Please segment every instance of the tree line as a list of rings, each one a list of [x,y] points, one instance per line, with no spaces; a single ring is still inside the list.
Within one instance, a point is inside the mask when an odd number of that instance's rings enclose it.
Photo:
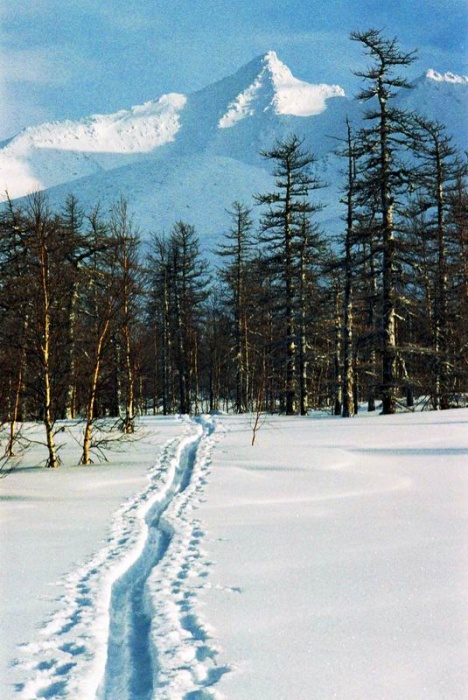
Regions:
[[[415,54],[402,52],[395,39],[389,40],[375,29],[351,34],[373,61],[362,75],[363,88],[358,98],[368,104],[363,129],[343,124],[343,140],[336,150],[343,160],[342,234],[335,240],[317,224],[322,186],[313,156],[294,133],[262,153],[274,176],[271,191],[255,195],[252,205],[235,201],[229,212],[230,227],[221,235],[214,268],[202,255],[198,234],[190,223],[177,221],[168,235],[154,235],[144,243],[129,217],[127,201],[120,199],[109,212],[85,211],[71,194],[59,211],[52,211],[44,193],[33,193],[24,204],[9,201],[0,213],[0,417],[6,431],[6,454],[12,454],[19,425],[26,420],[42,420],[51,468],[59,463],[54,437],[59,419],[83,420],[82,464],[90,463],[95,422],[102,417],[115,417],[123,434],[132,434],[136,413],[194,413],[220,410],[281,412],[291,415],[322,407],[349,418],[364,400],[371,411],[381,399],[383,413],[394,413],[401,402],[409,409],[419,400],[438,410],[466,402],[468,387],[468,257],[466,163],[441,124],[395,107],[396,92],[411,87],[399,72],[412,63]],[[261,213],[255,225],[253,210]]]

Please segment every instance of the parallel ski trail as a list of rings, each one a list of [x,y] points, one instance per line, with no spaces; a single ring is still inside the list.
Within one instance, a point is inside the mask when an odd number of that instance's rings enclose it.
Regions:
[[[162,516],[178,494],[183,493],[190,484],[198,447],[207,431],[198,425],[197,433],[190,441],[182,443],[178,453],[173,476],[164,499],[154,504],[146,516],[145,520],[148,530],[145,546],[138,559],[113,586],[110,610],[110,622],[106,672],[103,685],[98,694],[98,698],[104,700],[113,700],[117,697],[121,700],[149,700],[153,695],[155,669],[153,663],[150,640],[151,616],[146,597],[146,583],[151,572],[164,557],[171,541],[172,535],[161,522]]]
[[[167,555],[151,573],[147,582],[148,599],[151,611],[151,639],[157,672],[153,698],[160,700],[208,700],[218,697],[214,687],[219,680],[230,668],[217,663],[218,650],[212,640],[209,628],[199,611],[197,592],[206,585],[206,578],[211,564],[201,547],[204,531],[201,523],[193,517],[193,510],[200,501],[210,466],[211,451],[215,440],[215,425],[212,420],[201,419],[203,434],[196,447],[189,480],[187,471],[183,487],[171,502],[161,518],[160,527],[170,538]]]
[[[28,680],[15,688],[22,698],[63,698],[70,700],[147,700],[151,698],[177,700],[214,699],[213,686],[229,668],[216,665],[216,654],[207,629],[197,611],[197,588],[201,588],[209,566],[200,544],[204,534],[201,525],[192,515],[201,499],[203,487],[210,468],[210,455],[214,442],[215,422],[210,418],[195,420],[184,419],[182,436],[167,442],[155,467],[150,471],[148,487],[121,507],[116,514],[107,545],[64,581],[68,591],[61,606],[42,630],[42,640],[23,646],[23,661],[18,662],[19,669],[28,673]]]

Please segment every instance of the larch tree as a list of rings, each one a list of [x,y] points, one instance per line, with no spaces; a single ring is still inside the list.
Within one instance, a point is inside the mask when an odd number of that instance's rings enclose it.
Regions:
[[[154,236],[152,239],[146,272],[148,289],[147,322],[155,339],[154,352],[152,359],[154,366],[154,386],[152,400],[156,411],[160,395],[163,415],[169,415],[173,410],[173,398],[174,394],[173,383],[173,343],[174,339],[171,329],[171,306],[170,302],[171,288],[170,282],[171,274],[171,262],[169,258],[169,248],[167,240],[162,236]]]
[[[463,402],[463,396],[468,388],[468,191],[467,184],[468,166],[466,161],[460,164],[456,180],[449,196],[449,207],[448,220],[452,233],[452,251],[451,255],[453,287],[452,291],[454,307],[452,317],[454,331],[451,336],[454,381],[453,386],[458,393],[459,401]]]
[[[449,408],[449,382],[450,366],[449,327],[450,247],[451,230],[450,223],[450,207],[451,193],[456,185],[459,166],[456,149],[442,124],[419,116],[415,116],[416,133],[415,152],[419,165],[416,175],[419,186],[418,201],[426,215],[425,229],[420,234],[428,238],[433,250],[433,308],[429,317],[433,319],[432,329],[434,350],[434,380],[432,389],[433,403],[436,410]]]
[[[199,240],[194,227],[180,220],[175,224],[168,238],[160,237],[154,238],[147,272],[149,291],[148,319],[160,336],[160,350],[159,357],[161,365],[163,412],[177,410],[184,415],[198,410],[200,369],[201,322],[203,317],[203,304],[208,296],[208,283],[207,264],[200,254]]]
[[[98,400],[105,369],[107,375],[118,369],[115,364],[115,357],[111,357],[112,367],[105,367],[106,355],[112,339],[112,329],[122,306],[122,281],[119,270],[117,244],[110,232],[108,223],[101,220],[98,208],[95,208],[89,217],[90,233],[95,242],[93,254],[88,263],[86,271],[87,283],[82,302],[83,306],[80,350],[81,377],[84,409],[84,424],[81,463],[85,465],[92,463],[93,434],[95,421],[100,412]]]
[[[356,73],[366,84],[356,98],[370,104],[365,116],[370,125],[362,131],[361,137],[367,148],[365,174],[360,188],[368,190],[368,196],[376,200],[378,204],[380,245],[382,262],[381,268],[382,290],[381,330],[382,376],[381,389],[383,414],[395,413],[396,407],[397,361],[396,308],[397,301],[395,204],[402,187],[407,184],[407,170],[399,157],[407,139],[409,117],[392,103],[399,90],[411,88],[410,83],[398,74],[400,70],[412,64],[415,59],[415,52],[405,53],[399,48],[397,40],[385,38],[380,30],[370,29],[366,31],[351,33],[351,39],[360,43],[372,60],[372,65],[365,71]]]
[[[199,329],[202,313],[202,306],[208,295],[208,284],[207,263],[200,255],[199,240],[194,227],[180,220],[174,226],[169,240],[170,280],[171,300],[175,334],[175,359],[179,382],[179,411],[183,414],[190,414],[193,410],[198,413],[199,357]]]
[[[8,424],[8,438],[5,450],[5,459],[14,457],[20,430],[19,423],[26,418],[25,391],[27,360],[27,336],[31,315],[27,290],[24,282],[27,271],[28,251],[24,241],[25,231],[24,212],[19,211],[8,198],[7,204],[0,213],[0,400],[0,419],[2,424]]]
[[[229,298],[228,303],[233,316],[233,350],[236,378],[236,413],[242,413],[248,410],[248,401],[250,381],[249,331],[250,321],[248,297],[249,291],[249,277],[251,273],[252,249],[253,244],[251,210],[240,202],[235,201],[229,213],[232,222],[231,227],[224,236],[225,241],[217,247],[216,254],[226,261],[221,270],[221,276],[229,290]]]
[[[344,154],[347,160],[347,181],[345,198],[346,210],[346,226],[344,244],[343,277],[344,277],[343,292],[342,336],[343,348],[343,372],[342,376],[343,384],[342,401],[343,399],[342,417],[351,417],[357,412],[354,403],[354,376],[353,353],[353,279],[355,232],[355,214],[356,162],[357,157],[354,135],[348,119],[346,125],[347,129],[346,148]]]
[[[287,415],[295,414],[298,410],[298,383],[297,379],[298,347],[297,327],[298,317],[297,301],[298,281],[298,264],[301,236],[304,231],[304,220],[312,217],[321,206],[311,203],[310,193],[323,186],[311,171],[311,167],[315,160],[314,156],[303,147],[303,142],[295,134],[283,141],[277,141],[272,149],[261,152],[264,158],[273,162],[273,173],[276,187],[274,191],[254,196],[257,204],[264,207],[260,225],[261,231],[259,238],[264,247],[266,263],[271,269],[276,271],[277,281],[278,307],[281,311],[284,322],[282,333],[284,352],[284,410]]]
[[[76,197],[69,195],[59,216],[61,233],[63,245],[62,256],[62,274],[67,280],[67,285],[64,289],[63,302],[65,308],[64,327],[64,337],[65,341],[63,351],[64,377],[64,392],[60,412],[62,418],[73,419],[77,416],[76,395],[76,378],[77,374],[76,361],[76,336],[77,316],[79,312],[79,300],[80,290],[83,280],[83,265],[92,253],[92,249],[83,230],[85,215]]]
[[[120,302],[119,314],[116,321],[116,335],[120,340],[123,367],[122,378],[119,382],[124,408],[124,414],[122,420],[122,430],[129,435],[135,431],[136,395],[136,354],[139,312],[139,303],[142,293],[142,272],[139,259],[139,250],[140,240],[129,217],[127,202],[122,198],[111,208],[110,227],[111,238],[115,247],[117,287],[120,295]]]
[[[62,301],[63,279],[60,275],[60,267],[62,250],[60,229],[58,219],[52,215],[47,198],[43,193],[35,193],[28,198],[26,209],[24,244],[28,250],[27,272],[22,283],[29,281],[29,289],[31,312],[31,321],[29,327],[32,332],[30,349],[37,361],[38,374],[36,391],[40,397],[40,413],[45,430],[45,436],[48,453],[47,466],[53,468],[58,467],[60,462],[56,445],[54,425],[58,417],[58,398],[61,375],[59,367],[60,358],[59,341],[63,328]]]

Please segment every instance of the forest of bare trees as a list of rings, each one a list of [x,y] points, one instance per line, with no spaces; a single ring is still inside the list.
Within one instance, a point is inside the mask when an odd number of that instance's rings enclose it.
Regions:
[[[418,405],[439,410],[468,403],[468,252],[466,164],[442,124],[397,109],[392,102],[397,90],[410,88],[401,72],[414,58],[375,30],[351,35],[370,57],[371,65],[361,76],[364,85],[359,97],[369,105],[363,130],[343,123],[342,162],[342,233],[335,238],[317,224],[322,184],[315,168],[315,159],[295,133],[262,153],[272,174],[271,192],[253,193],[252,203],[234,201],[228,214],[230,223],[209,259],[202,254],[199,234],[189,222],[177,221],[167,236],[136,231],[128,214],[132,204],[121,199],[108,211],[85,211],[72,195],[59,211],[51,211],[46,194],[36,193],[20,203],[9,201],[0,214],[0,418],[5,429],[7,454],[13,454],[16,437],[23,421],[42,421],[50,467],[59,465],[54,439],[59,421],[75,419],[83,422],[82,464],[89,463],[95,423],[103,417],[112,417],[123,434],[133,433],[135,416],[142,413],[195,413],[220,410],[300,413],[321,407],[349,418],[362,406],[388,414]]]

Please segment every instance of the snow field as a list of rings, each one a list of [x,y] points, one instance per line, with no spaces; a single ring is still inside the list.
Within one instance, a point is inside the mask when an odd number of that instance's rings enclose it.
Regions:
[[[129,642],[124,643],[118,657],[120,663],[117,673],[112,653],[116,647],[116,641],[112,635],[119,626],[114,619],[123,610],[126,619],[121,631],[126,639],[130,639],[135,622],[132,616],[134,611],[119,594],[119,585],[122,580],[124,590],[128,588],[140,568],[148,574],[157,562],[148,558],[155,539],[150,537],[152,521],[157,521],[179,489],[186,491],[185,502],[191,501],[189,490],[192,474],[205,467],[205,460],[195,460],[196,449],[204,433],[213,430],[187,420],[182,422],[182,435],[171,439],[165,444],[157,463],[148,473],[148,485],[122,505],[115,514],[107,543],[85,564],[66,577],[63,583],[66,590],[58,609],[40,631],[39,641],[21,645],[21,659],[15,662],[15,671],[27,679],[16,684],[15,689],[21,698],[62,697],[79,700],[98,697],[113,698],[138,697],[132,693],[132,668],[143,655],[138,650],[133,653]],[[150,668],[149,673],[152,682],[157,670]],[[176,548],[174,556],[178,559],[184,555]],[[117,646],[121,649],[121,640],[117,640]],[[169,527],[165,524],[164,537]],[[184,547],[185,538],[179,544]]]
[[[258,433],[256,447],[250,448],[251,426],[247,417],[225,418],[228,434],[214,453],[211,476],[198,515],[204,526],[211,562],[210,587],[200,592],[221,649],[219,664],[228,663],[232,671],[221,678],[218,687],[229,700],[332,700],[459,700],[467,696],[468,562],[467,548],[468,490],[468,410],[386,417],[363,414],[351,420],[269,417]]]
[[[251,448],[252,424],[249,416],[216,416],[197,419],[144,418],[144,439],[128,444],[113,464],[46,470],[24,464],[2,481],[1,651],[6,660],[21,656],[0,685],[1,700],[43,698],[71,700],[333,700],[459,700],[467,696],[468,560],[467,549],[468,409],[382,417],[363,413],[351,420],[328,417],[266,417]],[[58,570],[65,574],[50,592]],[[66,588],[57,603],[56,591]],[[46,618],[39,632],[33,627]]]

